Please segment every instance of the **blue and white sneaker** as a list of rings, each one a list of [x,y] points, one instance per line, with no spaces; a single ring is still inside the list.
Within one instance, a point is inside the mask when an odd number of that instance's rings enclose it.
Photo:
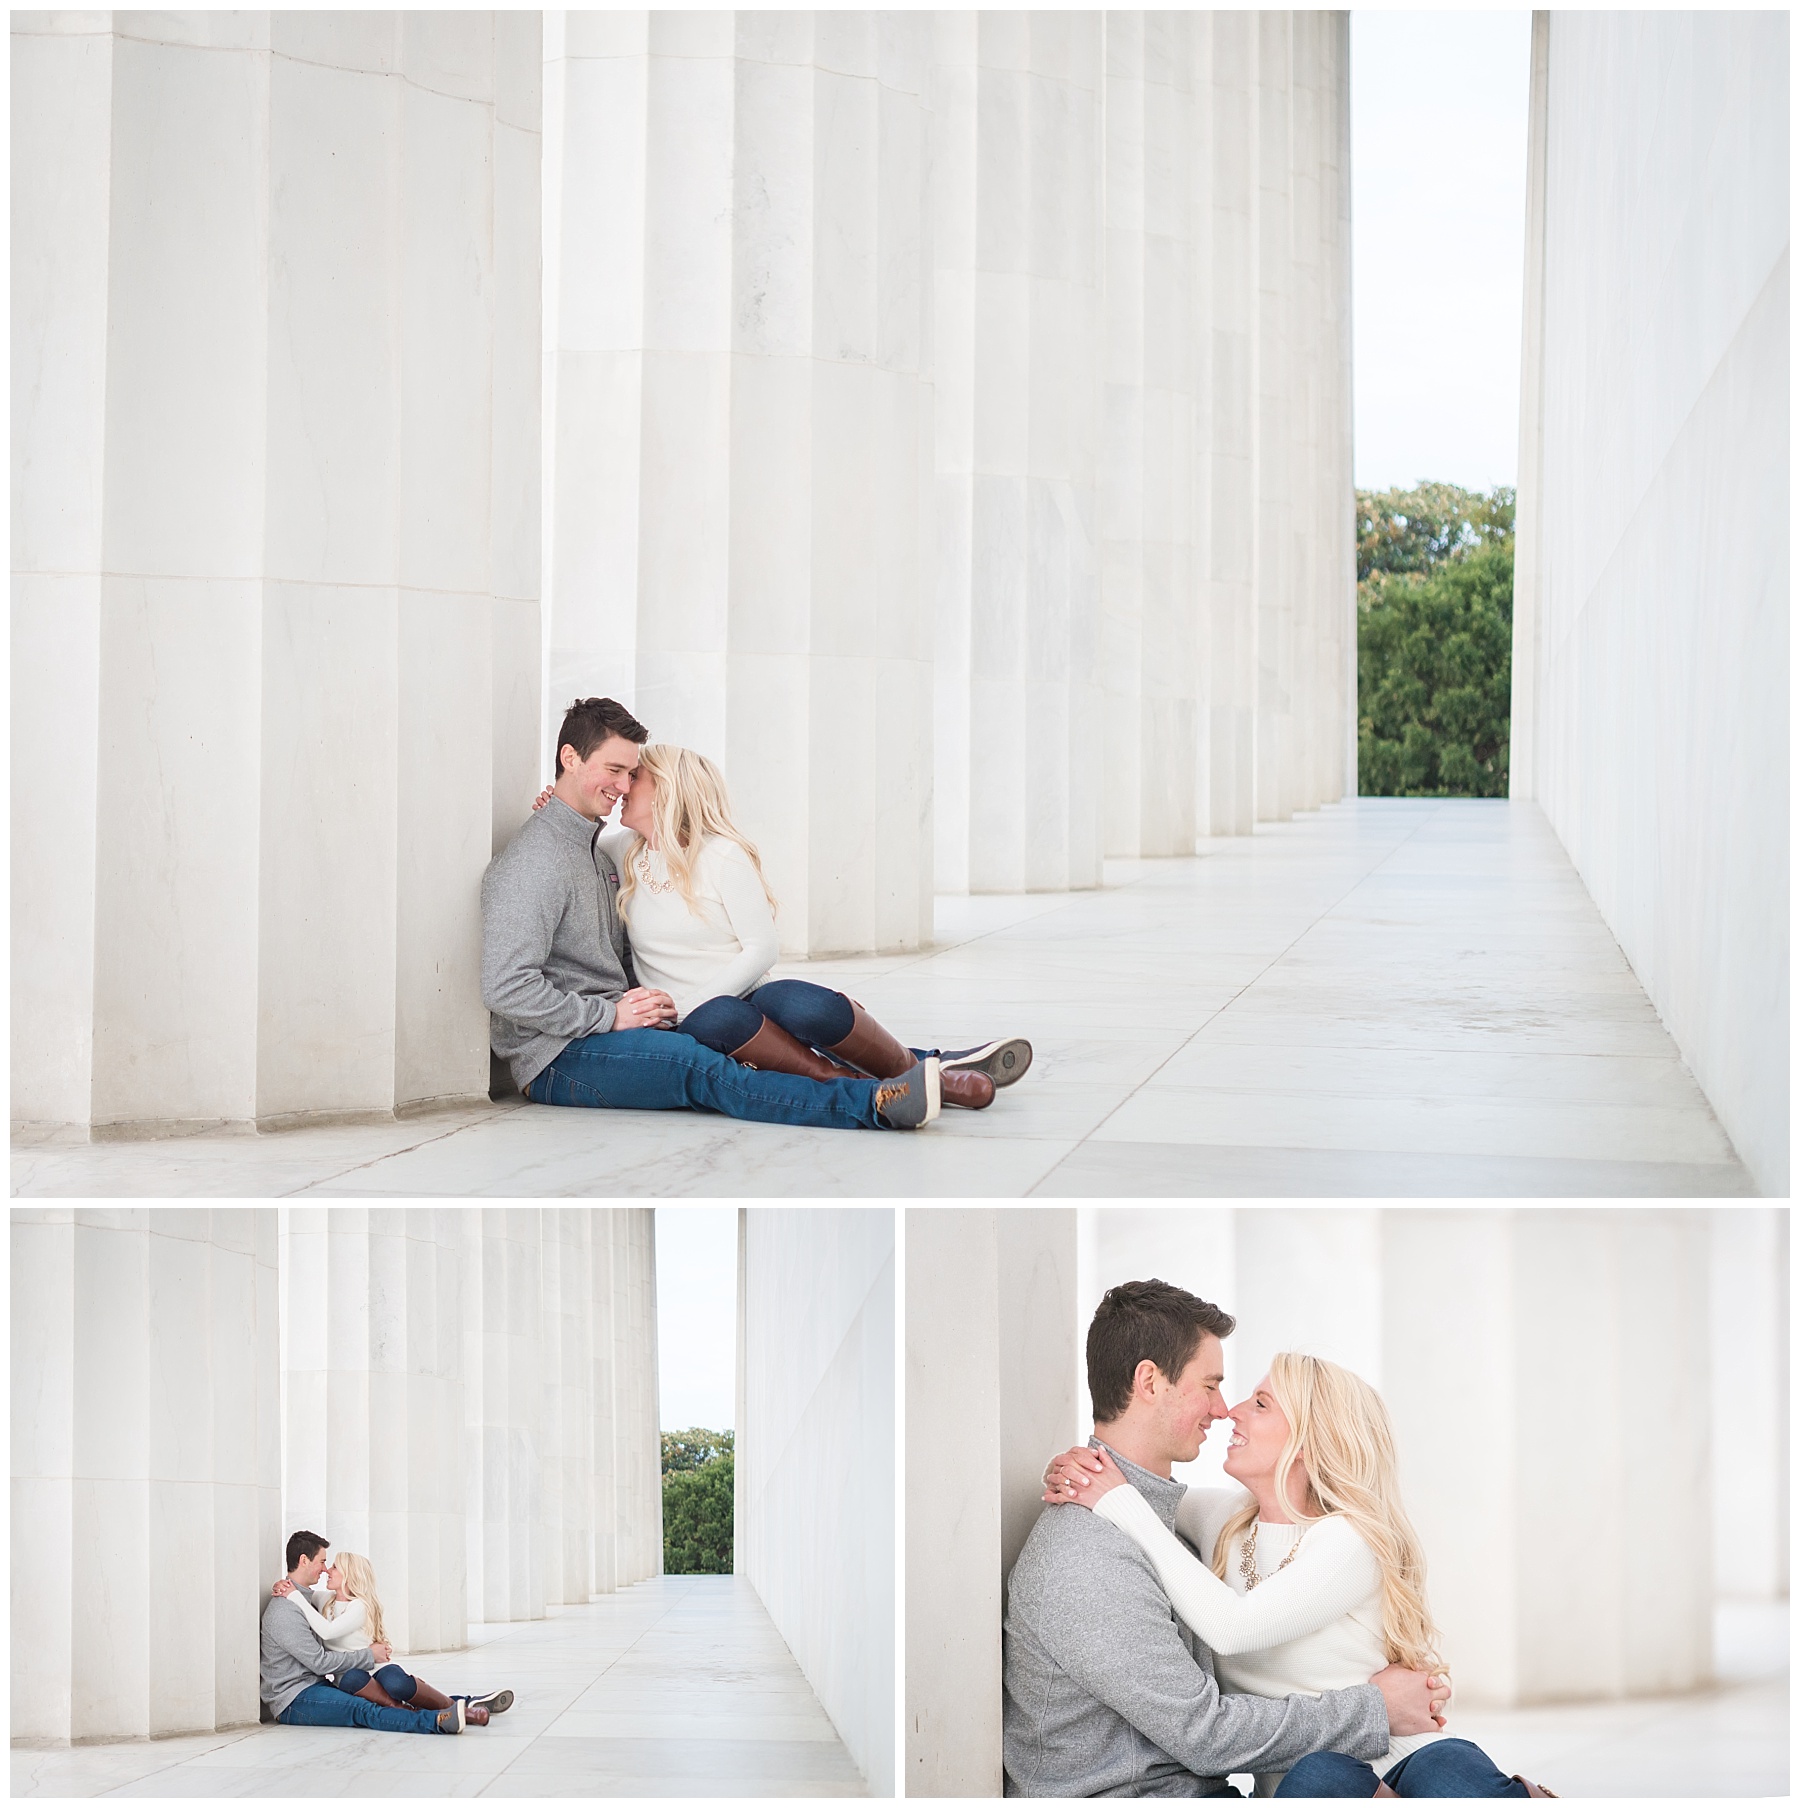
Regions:
[[[1032,1063],[1033,1053],[1030,1042],[1019,1036],[992,1041],[963,1050],[942,1052],[940,1058],[944,1070],[971,1070],[985,1073],[998,1089],[1010,1086],[1023,1076]]]

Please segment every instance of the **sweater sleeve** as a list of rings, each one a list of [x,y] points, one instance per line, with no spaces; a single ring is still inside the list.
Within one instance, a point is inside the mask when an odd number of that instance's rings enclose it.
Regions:
[[[1150,1566],[1134,1560],[1110,1561],[1096,1561],[1059,1572],[1056,1610],[1036,1628],[1049,1655],[1072,1680],[1198,1777],[1284,1770],[1310,1751],[1339,1751],[1353,1757],[1378,1758],[1389,1748],[1386,1706],[1378,1690],[1367,1684],[1314,1696],[1265,1697],[1221,1693],[1214,1678],[1198,1666],[1169,1611],[1169,1602]]]
[[[1381,1585],[1378,1564],[1362,1539],[1343,1520],[1330,1518],[1310,1528],[1291,1564],[1264,1579],[1252,1593],[1241,1596],[1200,1562],[1164,1525],[1136,1489],[1125,1485],[1103,1495],[1093,1510],[1131,1537],[1152,1561],[1178,1615],[1217,1653],[1228,1656],[1279,1645],[1320,1629],[1362,1602]]]
[[[1177,1504],[1175,1511],[1175,1528],[1200,1554],[1203,1562],[1210,1563],[1219,1533],[1235,1511],[1249,1500],[1248,1492],[1238,1487],[1223,1489],[1189,1488]]]
[[[367,1648],[351,1651],[329,1648],[322,1642],[303,1618],[276,1614],[268,1628],[269,1635],[282,1652],[311,1674],[321,1677],[334,1675],[348,1668],[364,1668],[372,1671],[379,1667],[373,1651]],[[297,1599],[298,1591],[288,1599]]]
[[[703,854],[730,928],[741,946],[738,954],[725,960],[689,996],[676,1000],[681,1017],[712,997],[742,997],[766,975],[779,956],[779,939],[774,915],[756,868],[747,853],[734,843],[717,836],[709,841]]]
[[[533,1031],[570,1040],[612,1030],[616,1017],[616,1001],[564,992],[553,985],[546,972],[567,889],[539,855],[534,861],[490,868],[483,882],[482,1000],[487,1010]]]
[[[301,1609],[307,1623],[321,1640],[329,1642],[334,1630],[339,1630],[315,1603],[309,1590],[296,1587],[288,1597]]]

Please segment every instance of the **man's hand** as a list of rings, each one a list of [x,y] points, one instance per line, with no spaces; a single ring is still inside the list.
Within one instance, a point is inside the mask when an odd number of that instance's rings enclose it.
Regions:
[[[1444,1708],[1451,1694],[1447,1680],[1429,1673],[1390,1665],[1369,1679],[1383,1694],[1391,1734],[1397,1736],[1419,1735],[1440,1729],[1445,1725]]]
[[[386,1664],[392,1658],[392,1648],[390,1644],[384,1643],[376,1643],[371,1648],[372,1653],[375,1657],[378,1664]]]
[[[672,997],[663,991],[640,987],[625,993],[618,1003],[613,1029],[620,1030],[663,1026],[673,1023],[676,1013]]]
[[[285,1575],[273,1586],[272,1594],[278,1597],[285,1596],[293,1592],[295,1586],[290,1576]]]

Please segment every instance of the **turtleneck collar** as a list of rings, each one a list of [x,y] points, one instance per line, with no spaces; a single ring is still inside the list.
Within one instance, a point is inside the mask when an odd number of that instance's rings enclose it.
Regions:
[[[1130,1483],[1144,1496],[1165,1526],[1173,1531],[1176,1506],[1187,1491],[1187,1484],[1154,1474],[1124,1457],[1096,1436],[1089,1436],[1089,1448],[1104,1448],[1117,1464]]]

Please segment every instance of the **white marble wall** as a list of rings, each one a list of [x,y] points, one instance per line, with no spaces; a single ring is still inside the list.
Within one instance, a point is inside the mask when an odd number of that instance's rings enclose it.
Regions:
[[[1512,795],[1537,798],[1759,1186],[1776,1197],[1788,1191],[1788,724],[1789,22],[1785,12],[1540,13],[1536,27],[1514,678]]]
[[[154,1737],[256,1723],[258,1716],[258,1612],[281,1560],[277,1212],[273,1209],[15,1208],[12,1217],[11,1733],[15,1742],[58,1743]],[[168,1579],[178,1579],[180,1611],[168,1611]]]
[[[875,1796],[894,1794],[895,1604],[895,1216],[892,1208],[769,1208],[750,1208],[742,1215],[743,1356],[736,1447],[740,1487],[735,1540],[736,1571],[749,1579]]]
[[[500,818],[509,832],[536,771],[538,28],[535,14],[14,14],[14,524],[15,1118],[115,1130],[375,1112],[487,1091],[476,887]]]
[[[906,1220],[907,1530],[906,1794],[922,1796],[998,1796],[1003,1785],[1001,1628],[1005,1578],[1040,1509],[1040,1475],[1049,1454],[1074,1442],[1080,1417],[1075,1336],[1076,1212],[1068,1208],[1021,1210],[913,1208]]]
[[[284,1370],[283,1521],[288,1532],[305,1527],[329,1539],[335,1549],[361,1552],[375,1567],[391,1644],[402,1653],[457,1649],[465,1645],[468,1615],[463,1426],[463,1213],[446,1208],[283,1207],[281,1211]]]
[[[626,700],[658,739],[695,746],[726,767],[742,821],[767,862],[787,949],[815,953],[918,945],[930,936],[930,403],[924,201],[930,15],[898,13],[569,12],[545,15],[548,116],[546,536],[549,608],[548,721],[574,696],[605,692]]]

